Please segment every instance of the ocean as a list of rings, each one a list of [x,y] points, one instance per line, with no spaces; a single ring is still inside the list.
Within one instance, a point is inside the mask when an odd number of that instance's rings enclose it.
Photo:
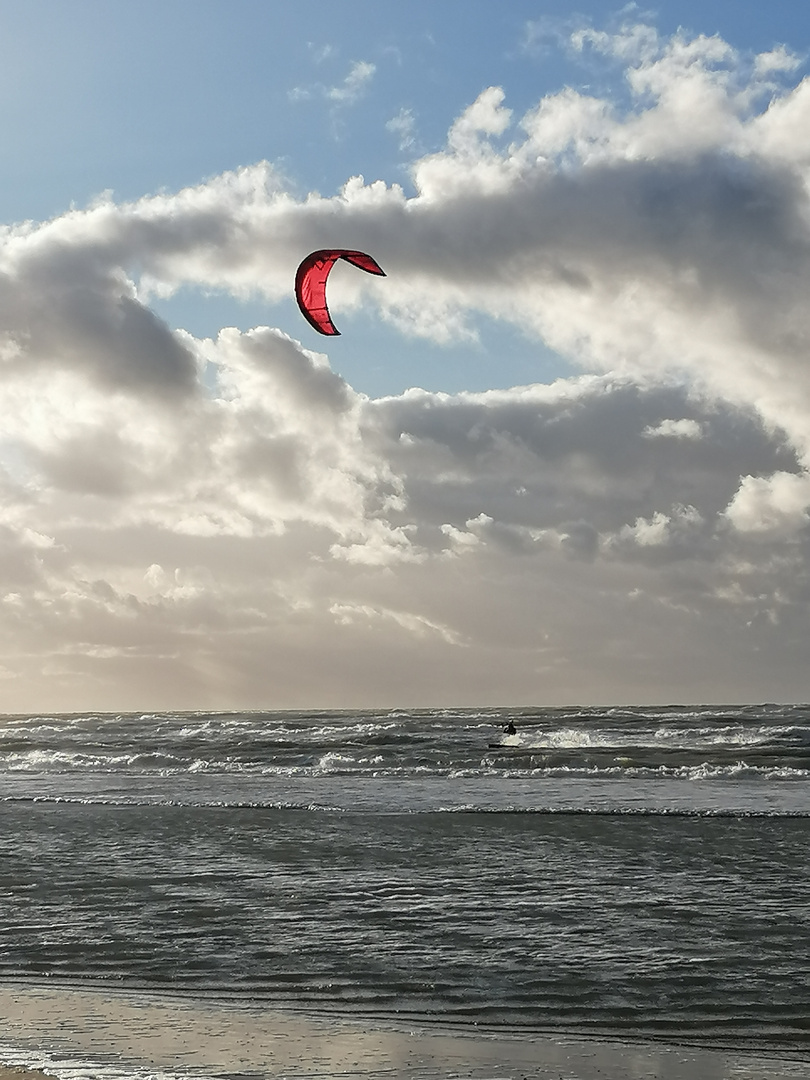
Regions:
[[[807,1060],[810,1039],[810,706],[763,705],[746,707],[597,708],[7,716],[0,718],[0,988],[110,989],[201,1002],[222,1002],[480,1031],[547,1032],[779,1053]],[[42,1046],[10,1031],[0,1034],[0,1060],[41,1062]]]

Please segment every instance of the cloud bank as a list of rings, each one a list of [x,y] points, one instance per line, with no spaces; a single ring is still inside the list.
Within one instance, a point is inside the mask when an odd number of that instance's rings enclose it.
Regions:
[[[790,84],[796,61],[784,48],[746,59],[717,37],[660,39],[650,27],[629,26],[615,35],[578,30],[568,45],[625,68],[625,104],[565,89],[516,118],[501,87],[490,87],[455,120],[443,149],[412,164],[413,191],[352,177],[337,195],[295,198],[268,163],[245,168],[180,192],[120,205],[108,198],[50,221],[6,227],[0,249],[0,670],[8,709],[330,706],[806,698],[810,393],[808,83]],[[452,396],[413,389],[398,397],[368,399],[282,329],[222,330],[215,341],[172,330],[149,309],[150,299],[189,284],[276,299],[288,295],[296,264],[309,250],[335,245],[370,250],[389,273],[384,283],[337,268],[329,284],[333,305],[367,305],[401,332],[442,341],[474,338],[476,315],[509,322],[578,363],[583,375],[551,384]],[[357,70],[345,93],[359,91],[373,72]]]

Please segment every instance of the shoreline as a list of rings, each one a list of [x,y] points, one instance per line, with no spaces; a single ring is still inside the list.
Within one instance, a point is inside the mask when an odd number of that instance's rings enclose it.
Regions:
[[[810,1080],[810,1061],[780,1054],[657,1043],[620,1041],[586,1036],[484,1031],[439,1030],[416,1022],[355,1017],[350,1014],[323,1016],[243,1003],[229,1005],[200,998],[160,996],[137,990],[15,986],[0,987],[0,1015],[5,1020],[0,1041],[0,1080],[85,1080],[92,1070],[112,1080],[144,1080],[158,1072],[165,1078],[199,1075],[299,1080],[384,1077],[388,1080],[443,1080],[452,1077],[468,1080],[709,1080]]]

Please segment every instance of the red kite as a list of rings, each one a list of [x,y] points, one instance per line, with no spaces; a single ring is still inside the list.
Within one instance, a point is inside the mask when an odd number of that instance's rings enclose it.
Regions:
[[[316,331],[325,335],[339,336],[339,332],[332,321],[326,302],[326,281],[334,265],[340,258],[372,274],[386,277],[385,273],[373,258],[363,252],[343,249],[325,249],[313,252],[302,261],[296,273],[295,288],[296,299],[303,315]]]

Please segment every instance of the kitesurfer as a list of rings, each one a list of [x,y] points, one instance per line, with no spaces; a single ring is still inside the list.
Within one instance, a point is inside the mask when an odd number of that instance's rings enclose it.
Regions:
[[[508,735],[513,735],[517,734],[516,729],[514,722],[510,719],[503,729],[503,732]]]

